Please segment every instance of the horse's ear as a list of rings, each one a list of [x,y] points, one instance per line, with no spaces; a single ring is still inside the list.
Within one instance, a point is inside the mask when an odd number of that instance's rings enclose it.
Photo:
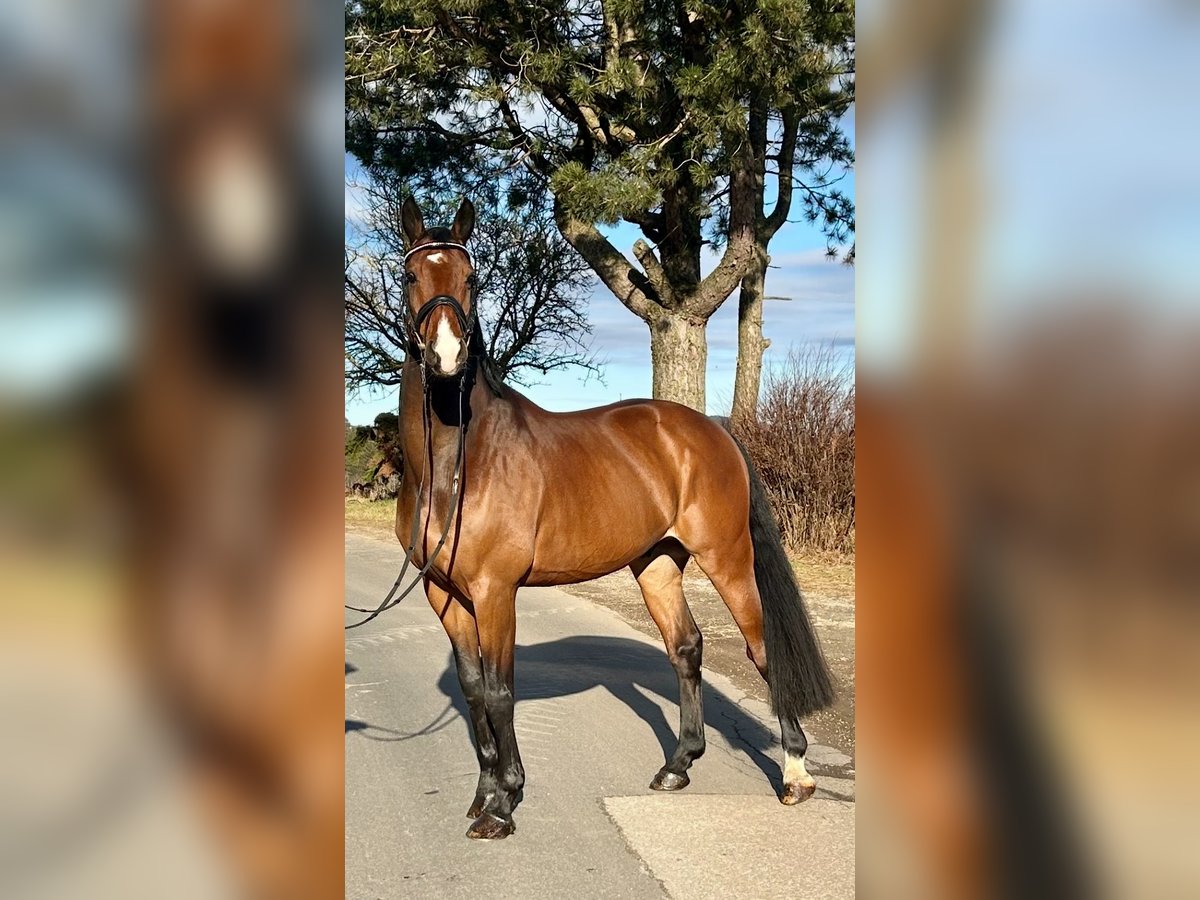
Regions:
[[[410,245],[416,242],[425,232],[425,228],[422,214],[418,205],[411,195],[404,200],[401,211],[401,223],[404,234]]]
[[[475,208],[470,199],[464,198],[459,208],[451,229],[451,234],[454,241],[458,243],[465,244],[469,239],[474,228],[476,215]]]

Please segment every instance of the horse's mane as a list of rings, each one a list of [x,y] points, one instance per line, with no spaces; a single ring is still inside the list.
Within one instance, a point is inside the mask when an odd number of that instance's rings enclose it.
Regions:
[[[488,352],[481,325],[477,317],[469,346],[470,357],[476,360],[477,369],[494,395],[498,397],[502,395],[504,385],[503,380],[499,367]]]

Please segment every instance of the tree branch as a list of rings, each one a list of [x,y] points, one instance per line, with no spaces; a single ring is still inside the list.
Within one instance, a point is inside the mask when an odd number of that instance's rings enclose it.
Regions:
[[[703,278],[687,304],[688,312],[706,321],[737,287],[747,272],[756,255],[761,255],[764,251],[758,246],[756,230],[758,212],[755,189],[755,160],[750,142],[746,135],[726,137],[728,141],[740,140],[731,156],[729,229],[726,247],[719,263],[709,275]]]
[[[642,266],[651,285],[659,296],[661,305],[670,307],[674,302],[675,298],[663,267],[651,248],[645,241],[638,239],[633,246],[633,252],[635,257]]]
[[[791,206],[794,182],[793,174],[795,153],[799,123],[799,111],[794,106],[783,114],[783,131],[779,156],[779,169],[777,177],[778,195],[774,210],[766,217],[764,225],[765,237],[768,242],[787,220]]]
[[[626,258],[592,224],[571,216],[556,199],[554,207],[555,219],[563,236],[585,259],[605,284],[627,308],[646,321],[650,321],[658,315],[661,305],[656,298],[652,298],[646,289],[651,287],[648,281],[644,288],[634,283],[635,271]]]
[[[534,151],[534,145],[532,137],[525,131],[511,107],[506,97],[502,97],[496,102],[502,117],[510,133],[518,144],[523,147],[526,158],[530,159],[539,173],[548,177],[553,170],[549,161],[541,154]]]

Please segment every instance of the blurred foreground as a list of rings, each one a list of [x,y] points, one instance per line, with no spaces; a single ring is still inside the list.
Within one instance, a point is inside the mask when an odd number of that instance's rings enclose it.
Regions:
[[[1186,897],[1200,887],[1200,467],[1200,276],[1193,262],[1200,233],[1200,136],[1190,109],[1199,70],[1200,9],[1185,3],[922,2],[863,5],[859,12],[858,507],[859,895],[866,897]]]
[[[340,213],[341,87],[340,11],[279,0],[249,4],[181,1],[149,5],[54,1],[0,7],[4,78],[0,134],[0,504],[0,715],[6,724],[0,746],[0,895],[7,897],[337,896],[342,883],[341,633],[337,600],[342,592],[341,505],[337,481],[341,411]]]
[[[1195,896],[1200,887],[1200,695],[1200,422],[1196,247],[1200,242],[1200,136],[1192,119],[1200,19],[1193,5],[927,1],[860,8],[857,453],[859,889],[864,897]],[[282,2],[128,4],[55,1],[0,11],[5,70],[0,145],[0,566],[0,713],[3,717],[0,894],[6,896],[335,896],[342,888],[341,630],[334,623],[342,590],[340,266],[341,64],[340,24]]]

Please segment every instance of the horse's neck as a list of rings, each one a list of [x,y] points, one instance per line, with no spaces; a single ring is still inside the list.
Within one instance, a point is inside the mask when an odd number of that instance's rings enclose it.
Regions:
[[[481,372],[474,373],[461,396],[458,379],[429,381],[429,410],[425,410],[426,398],[419,367],[416,363],[406,364],[403,371],[400,422],[402,449],[406,468],[411,468],[419,475],[423,461],[427,463],[427,440],[432,442],[434,469],[453,467],[459,439],[461,418],[466,420],[468,429],[479,428],[485,409],[496,400],[485,382]]]

